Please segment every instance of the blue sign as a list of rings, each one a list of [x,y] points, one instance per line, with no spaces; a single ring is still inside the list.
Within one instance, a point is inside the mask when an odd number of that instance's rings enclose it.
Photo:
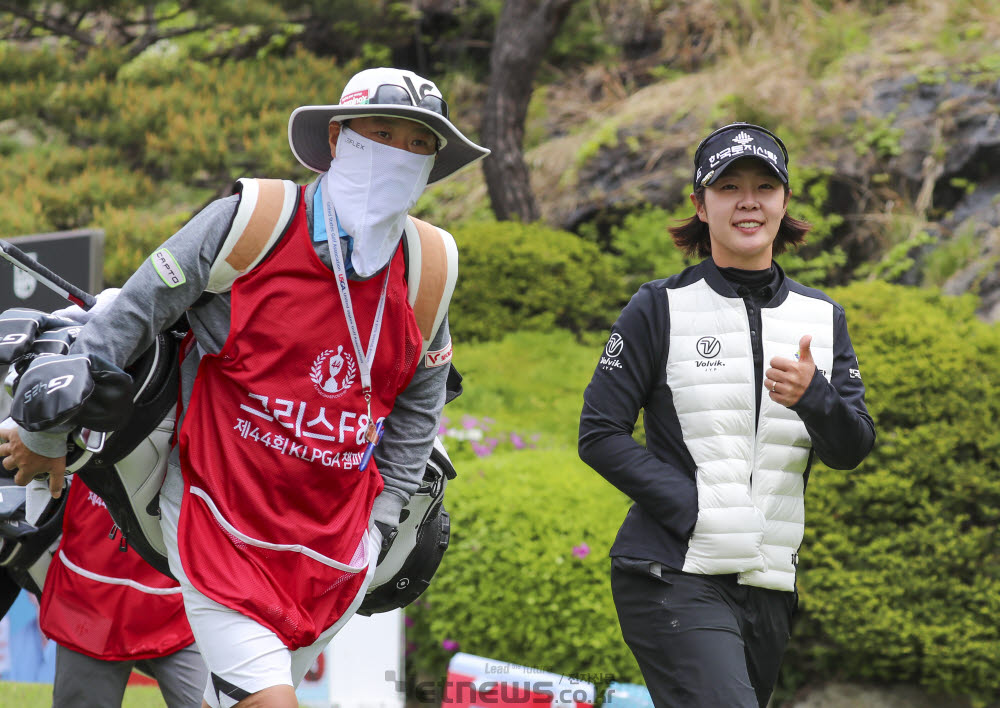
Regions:
[[[56,644],[43,636],[39,625],[38,602],[34,595],[22,590],[0,625],[0,680],[40,683],[52,683],[54,678],[56,655]]]

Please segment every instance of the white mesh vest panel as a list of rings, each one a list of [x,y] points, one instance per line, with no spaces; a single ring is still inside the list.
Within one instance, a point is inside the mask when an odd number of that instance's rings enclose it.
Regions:
[[[684,441],[697,466],[698,516],[685,559],[684,572],[708,574],[739,573],[742,584],[789,591],[794,589],[795,568],[794,559],[802,539],[804,519],[803,477],[812,443],[798,415],[762,394],[759,422],[755,428],[755,380],[748,317],[743,299],[720,296],[703,280],[689,286],[668,290],[670,341],[666,374]],[[795,357],[801,336],[813,334],[811,352],[819,370],[829,379],[833,354],[833,306],[825,301],[791,293],[780,307],[761,309],[764,369],[775,356]]]

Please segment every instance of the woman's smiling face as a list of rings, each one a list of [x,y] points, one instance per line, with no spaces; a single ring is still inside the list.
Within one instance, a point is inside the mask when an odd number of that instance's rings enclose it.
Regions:
[[[781,180],[759,159],[745,158],[732,163],[716,181],[704,189],[704,201],[700,202],[692,195],[698,217],[708,225],[713,259],[718,267],[732,267],[750,270],[762,270],[771,267],[772,247],[787,208],[788,198]]]

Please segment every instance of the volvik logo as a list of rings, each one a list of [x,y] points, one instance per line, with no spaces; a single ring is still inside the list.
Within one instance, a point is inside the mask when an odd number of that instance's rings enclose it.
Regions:
[[[623,339],[619,333],[613,333],[606,344],[605,355],[610,358],[617,358],[621,352],[623,347]]]
[[[617,332],[612,334],[607,343],[603,354],[600,359],[600,367],[605,371],[610,371],[614,369],[621,369],[622,365],[618,358],[623,349],[624,341],[621,335]]]
[[[711,336],[707,336],[699,339],[696,344],[696,348],[700,356],[707,359],[715,358],[721,353],[721,342],[716,338]]]

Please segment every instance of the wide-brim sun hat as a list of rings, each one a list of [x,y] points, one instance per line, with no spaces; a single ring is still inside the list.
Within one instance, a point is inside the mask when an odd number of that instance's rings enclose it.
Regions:
[[[447,115],[447,105],[435,84],[410,71],[383,67],[360,71],[346,84],[338,105],[303,105],[292,112],[288,126],[289,141],[293,154],[300,163],[311,170],[322,173],[329,169],[331,160],[328,128],[330,121],[372,116],[386,116],[404,118],[419,122],[435,133],[441,142],[427,183],[433,183],[489,155],[491,151],[470,141],[451,123]]]
[[[695,188],[708,186],[715,182],[731,164],[740,159],[754,158],[764,163],[786,186],[789,182],[787,150],[781,140],[775,134],[763,127],[743,122],[739,122],[727,125],[714,131],[705,138],[698,147],[695,154],[695,170],[693,182]]]

